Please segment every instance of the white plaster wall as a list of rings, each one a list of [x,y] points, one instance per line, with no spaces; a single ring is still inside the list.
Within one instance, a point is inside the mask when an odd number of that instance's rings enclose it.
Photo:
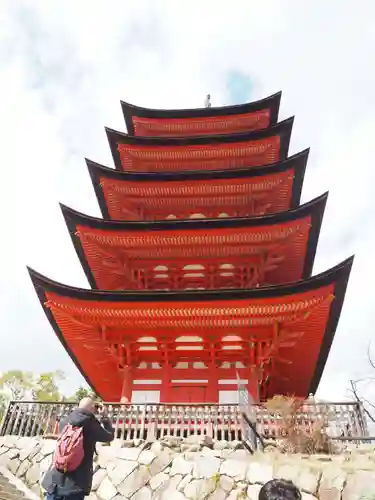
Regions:
[[[232,391],[226,390],[220,390],[219,393],[219,404],[238,404],[238,391],[236,390],[230,390]]]
[[[153,403],[159,403],[160,401],[160,391],[154,390],[133,390],[132,393],[132,403],[136,404]]]

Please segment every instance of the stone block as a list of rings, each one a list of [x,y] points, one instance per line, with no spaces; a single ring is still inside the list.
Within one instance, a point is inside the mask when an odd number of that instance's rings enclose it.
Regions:
[[[106,469],[102,469],[100,468],[94,473],[93,477],[92,486],[92,491],[96,491],[100,486],[102,482],[107,475],[107,473]]]
[[[118,491],[125,497],[129,498],[149,481],[150,477],[150,473],[148,467],[144,466],[140,466],[140,467],[134,470],[118,485]]]
[[[44,456],[39,452],[37,453],[36,453],[34,457],[31,457],[29,454],[29,459],[33,461],[34,462],[40,463],[44,458]]]
[[[113,448],[120,449],[126,444],[125,443],[123,440],[119,439],[114,439],[110,444],[109,446]],[[102,447],[106,447],[106,443],[105,445],[103,442]],[[128,447],[132,446],[133,444],[132,442]]]
[[[369,455],[359,455],[356,454],[352,455],[350,460],[346,464],[347,467],[354,471],[360,470],[367,471],[375,471],[375,464],[373,459],[374,458]]]
[[[134,461],[137,460],[141,452],[141,448],[132,447],[134,448],[129,448],[125,447],[127,448],[122,448],[117,450],[117,458],[124,460]]]
[[[18,458],[14,458],[10,460],[8,464],[8,469],[13,473],[11,474],[16,475],[16,473],[21,463],[19,459]]]
[[[208,500],[225,500],[227,496],[227,492],[226,492],[220,488],[216,488],[208,497]]]
[[[181,475],[189,474],[191,473],[193,465],[193,463],[191,462],[186,461],[182,456],[178,456],[173,459],[170,476],[173,476],[177,474],[183,474]]]
[[[49,455],[54,453],[56,448],[56,440],[48,439],[44,440],[43,441],[41,451],[41,453],[45,456]]]
[[[153,442],[150,448],[150,449],[157,457],[160,453],[161,454],[164,449],[164,448],[161,442],[159,441],[155,441],[157,442]]]
[[[365,500],[370,499],[374,496],[375,490],[375,472],[363,471],[356,471],[348,476],[347,482],[342,494],[342,500]]]
[[[39,444],[39,440],[35,438],[25,437],[20,437],[16,444],[16,447],[21,450],[25,448],[29,448],[30,449],[38,445]]]
[[[201,446],[197,444],[190,445],[188,444],[182,444],[180,448],[181,452],[201,452]]]
[[[153,490],[155,490],[157,489],[164,484],[169,480],[169,475],[163,472],[160,472],[160,473],[150,478],[150,485]]]
[[[315,495],[317,492],[321,476],[320,469],[306,466],[300,466],[298,476],[295,482],[296,486],[301,490],[305,492],[310,493]]]
[[[317,500],[317,498],[313,495],[309,493],[303,492],[302,493],[302,500]]]
[[[223,441],[218,441],[214,442],[213,448],[216,450],[222,450],[228,448],[228,442],[225,440],[221,440]]]
[[[26,483],[30,486],[31,486],[39,482],[40,482],[41,474],[41,466],[38,464],[34,464],[27,470],[26,475]],[[45,473],[48,468],[43,472]]]
[[[341,500],[341,491],[334,487],[332,488],[319,488],[319,497],[318,495],[319,500]]]
[[[182,442],[182,438],[178,437],[170,436],[164,436],[160,441],[162,445],[171,448],[175,448],[180,446]]]
[[[254,485],[249,485],[247,489],[247,496],[249,499],[250,500],[258,500],[260,489],[261,491],[261,486],[258,484],[252,484]]]
[[[164,493],[160,498],[160,500],[186,500],[185,496],[180,492],[176,490],[172,490],[174,491],[170,491],[167,496],[164,496]]]
[[[275,477],[278,478],[288,480],[292,481],[292,482],[296,483],[300,470],[300,461],[293,463],[284,463],[277,467],[276,466]]]
[[[151,500],[152,498],[152,492],[150,488],[147,487],[143,487],[140,489],[133,495],[132,500]]]
[[[219,484],[220,488],[226,492],[228,493],[229,492],[233,489],[235,483],[234,479],[225,475],[221,475],[220,477]]]
[[[151,477],[163,471],[169,466],[173,459],[174,458],[174,454],[168,449],[164,449],[149,466],[150,473]]]
[[[107,470],[108,476],[114,486],[117,486],[125,479],[138,467],[138,463],[135,461],[127,461],[119,460],[113,468]]]
[[[17,471],[17,474],[16,474],[18,478],[22,478],[26,473],[28,470],[32,465],[32,463],[27,460],[24,460],[20,465]]]
[[[195,479],[185,486],[184,492],[185,496],[190,500],[205,500],[216,488],[216,481],[212,479]]]
[[[52,455],[49,455],[45,457],[40,461],[39,465],[38,465],[40,469],[40,473],[43,474],[49,469],[52,463]],[[33,462],[36,464],[37,466],[37,462]]]
[[[8,455],[7,453],[0,455],[0,466],[2,466],[6,468],[8,468],[8,465],[11,460]]]
[[[251,462],[248,468],[246,478],[251,484],[264,484],[273,479],[273,468],[272,464],[264,462]]]
[[[118,449],[111,447],[101,447],[98,451],[97,464],[102,468],[106,468],[108,464],[108,463],[116,461]]]
[[[217,474],[219,470],[220,466],[220,459],[216,457],[210,456],[204,456],[198,458],[195,462],[193,472],[193,476],[196,478],[210,478]]]
[[[187,460],[193,462],[195,462],[198,458],[202,456],[203,455],[199,452],[196,452],[188,451],[183,453],[183,457]]]
[[[233,478],[238,481],[245,479],[248,466],[248,462],[236,460],[227,459],[221,464],[220,471],[221,474],[226,475]]]
[[[177,489],[178,491],[182,491],[183,492],[187,484],[189,484],[193,477],[191,474],[187,474],[179,483]]]
[[[8,435],[6,436],[5,437],[4,444],[6,447],[11,448],[16,447],[19,438],[17,437],[19,436]]]
[[[150,450],[143,450],[140,454],[138,460],[138,462],[142,465],[150,465],[156,457],[156,455]]]
[[[99,497],[94,493],[92,491],[89,496],[86,498],[89,500],[98,500]]]
[[[46,457],[38,464],[39,463],[34,463],[38,468],[39,466],[39,482],[41,483],[43,480],[45,475],[50,468],[52,463],[52,455],[50,455]]]
[[[97,496],[102,500],[110,500],[116,496],[117,492],[116,488],[108,477],[106,477],[102,482],[98,490],[97,491]]]
[[[251,457],[250,453],[246,450],[242,449],[235,449],[237,450],[233,450],[230,456],[230,459],[235,460],[248,461]]]
[[[30,455],[35,456],[40,450],[40,445],[37,444],[37,445],[30,443],[32,444],[26,444],[26,446],[22,449],[19,452],[19,457],[21,461],[22,461],[29,457]]]
[[[240,500],[247,497],[244,495],[243,491],[239,489],[235,488],[235,489],[231,491],[227,497],[227,500]]]
[[[40,486],[39,483],[37,483],[29,488],[32,492],[40,498],[44,497]]]
[[[170,500],[171,497],[177,492],[182,479],[182,475],[176,475],[172,477],[168,476],[169,480],[167,481],[158,488],[155,492],[153,496],[153,498],[157,498],[159,500]]]
[[[42,454],[40,453],[41,449],[41,444],[39,443],[31,449],[30,452],[27,457],[28,457],[29,460],[34,460],[34,458],[38,455],[40,455],[42,458]]]
[[[320,483],[319,490],[319,498],[322,500],[341,500],[341,496],[347,476],[346,472],[341,468],[336,465],[332,464],[325,467],[323,471]]]
[[[204,446],[201,450],[200,453],[205,456],[214,456],[220,458],[221,456],[221,450],[213,449],[209,448]]]
[[[0,449],[0,456],[6,453],[8,453],[6,452],[10,449],[4,446],[3,445]]]
[[[11,460],[19,456],[20,451],[16,448],[10,448],[6,454]]]
[[[191,435],[184,439],[184,444],[193,445],[197,445],[201,446],[212,447],[214,443],[212,438],[206,435]]]
[[[228,442],[227,447],[232,449],[235,450],[243,448],[243,443],[242,445],[241,441],[235,440]]]

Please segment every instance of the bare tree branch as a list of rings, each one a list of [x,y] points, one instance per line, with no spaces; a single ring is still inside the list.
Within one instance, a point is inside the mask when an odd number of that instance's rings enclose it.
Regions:
[[[350,380],[351,391],[353,394],[357,402],[362,404],[362,402],[364,399],[359,396],[357,389],[357,385],[358,381]],[[373,417],[369,411],[363,406],[364,411],[369,419],[374,423],[375,423],[375,417]],[[368,401],[366,400],[365,400],[366,402]],[[372,403],[371,406],[373,406]]]
[[[375,405],[368,400],[366,398],[362,397],[362,401],[369,405],[370,406],[374,409],[375,409]]]
[[[375,377],[363,377],[365,378],[361,378],[353,380],[354,383],[356,384],[364,382],[373,381],[375,381]]]
[[[368,360],[370,364],[370,365],[374,370],[375,368],[375,363],[372,359],[371,354],[371,341],[368,346],[367,357],[368,355]]]

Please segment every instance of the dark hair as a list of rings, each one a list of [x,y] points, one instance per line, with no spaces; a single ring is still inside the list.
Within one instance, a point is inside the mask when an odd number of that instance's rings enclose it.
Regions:
[[[275,479],[268,482],[261,488],[258,499],[261,500],[301,500],[302,496],[298,488],[290,481],[282,479]]]

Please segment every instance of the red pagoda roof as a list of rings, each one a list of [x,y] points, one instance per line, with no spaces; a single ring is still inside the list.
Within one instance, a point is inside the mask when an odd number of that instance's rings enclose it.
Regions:
[[[121,104],[127,128],[128,134],[136,136],[166,137],[181,136],[194,136],[237,133],[266,128],[277,123],[281,96],[281,91],[267,98],[253,102],[240,105],[194,109],[172,110],[162,110],[139,107],[122,101]]]
[[[248,217],[284,211],[299,205],[302,186],[309,150],[292,156],[282,162],[265,166],[237,170],[149,173],[140,173],[124,172],[108,168],[93,162],[86,160],[103,217],[107,219],[124,220],[158,220],[170,218],[185,219],[192,217],[220,217],[224,214],[233,217]]]
[[[264,130],[239,134],[181,138],[133,137],[107,128],[106,131],[115,165],[118,170],[141,172],[156,172],[202,170],[218,170],[243,168],[270,164],[286,159],[288,151],[293,121],[293,117]]]
[[[226,288],[247,288],[296,281],[311,275],[322,219],[327,198],[327,194],[288,212],[253,218],[186,220],[182,221],[140,222],[108,221],[87,216],[64,206],[62,210],[76,250],[92,287],[110,290],[163,290],[197,288],[211,289]]]
[[[121,370],[128,366],[138,367],[143,361],[159,363],[161,373],[166,358],[173,366],[182,359],[198,359],[204,362],[214,362],[224,372],[223,362],[241,362],[248,368],[258,368],[265,398],[278,394],[292,394],[298,397],[305,397],[316,390],[331,346],[341,310],[352,263],[351,258],[334,268],[305,281],[285,285],[241,290],[165,292],[118,292],[92,291],[69,287],[52,281],[30,270],[30,274],[44,310],[58,337],[86,380],[100,397],[107,401],[118,401],[121,395],[122,385]],[[185,349],[179,348],[178,337],[185,334],[200,335],[203,350],[196,351],[184,345]],[[228,334],[240,339],[235,347],[225,340]]]

